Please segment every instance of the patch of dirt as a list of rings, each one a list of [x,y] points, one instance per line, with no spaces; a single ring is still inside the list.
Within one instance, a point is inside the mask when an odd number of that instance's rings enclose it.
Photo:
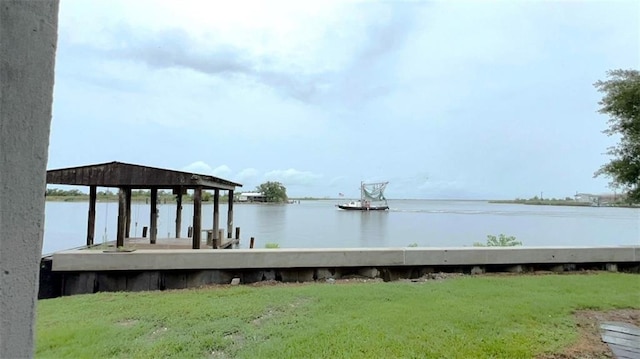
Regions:
[[[419,278],[407,279],[398,279],[398,281],[411,282],[418,283],[430,281],[438,281],[465,276],[465,274],[456,272],[451,273],[441,272],[435,272],[433,273],[428,273]]]
[[[274,311],[271,309],[270,308],[267,312],[256,318],[251,321],[252,324],[256,326],[260,326],[262,323],[262,322],[271,318],[274,316]]]
[[[156,337],[167,331],[169,329],[166,327],[160,327],[153,331],[151,334],[152,337]]]
[[[129,327],[134,325],[138,323],[138,320],[134,319],[129,319],[118,322],[117,324],[124,327]]]
[[[331,280],[331,278],[325,280],[326,283],[346,284],[353,283],[370,283],[383,282],[383,278],[375,278],[356,276],[346,276],[338,279],[335,279]]]
[[[265,281],[260,281],[248,284],[249,285],[254,287],[273,286],[278,285],[283,283],[275,280],[263,280]]]
[[[612,321],[628,323],[640,326],[640,310],[636,309],[622,309],[618,310],[604,311],[584,310],[575,312],[576,322],[579,332],[579,340],[561,353],[547,354],[538,357],[538,359],[591,359],[614,358],[612,353],[607,344],[601,340],[600,325],[603,322]]]

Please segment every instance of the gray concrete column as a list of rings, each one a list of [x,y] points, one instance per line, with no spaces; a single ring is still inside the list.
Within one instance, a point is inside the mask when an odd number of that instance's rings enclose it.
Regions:
[[[39,1],[1,0],[0,5],[0,245],[0,358],[26,358],[33,356],[34,336],[34,321],[43,233],[47,162],[52,106],[55,52],[57,43],[58,0]]]

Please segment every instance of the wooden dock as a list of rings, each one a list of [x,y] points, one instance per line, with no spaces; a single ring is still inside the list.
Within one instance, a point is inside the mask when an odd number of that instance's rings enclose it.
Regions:
[[[640,359],[640,328],[632,324],[620,322],[605,322],[600,325],[602,340],[608,344],[616,359]]]
[[[192,249],[192,238],[157,238],[156,243],[151,244],[148,238],[136,237],[138,238],[125,238],[124,250],[149,249],[165,249],[169,250],[174,249]],[[238,238],[224,238],[218,246],[214,247],[214,243],[210,241],[201,241],[200,248],[205,249],[228,249],[233,248],[239,245],[240,239]],[[89,248],[94,249],[104,246],[106,250],[116,250],[116,241],[110,241],[103,244],[97,244]]]

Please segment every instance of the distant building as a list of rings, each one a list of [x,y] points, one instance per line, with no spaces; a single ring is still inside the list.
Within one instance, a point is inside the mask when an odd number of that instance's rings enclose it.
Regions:
[[[612,204],[621,199],[624,196],[613,194],[600,194],[600,195],[584,193],[577,193],[575,196],[575,200],[578,202],[589,203],[593,206],[607,206]]]
[[[576,202],[589,203],[592,205],[597,206],[599,203],[599,197],[596,195],[585,193],[577,193],[575,196],[575,200]]]
[[[261,193],[250,192],[246,192],[244,193],[240,193],[237,198],[238,203],[239,202],[250,202],[248,203],[257,202],[266,202],[267,200],[265,195]]]

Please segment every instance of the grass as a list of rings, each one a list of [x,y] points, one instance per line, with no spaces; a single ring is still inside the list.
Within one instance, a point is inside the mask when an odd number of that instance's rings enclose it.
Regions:
[[[601,273],[588,275],[466,276],[442,281],[374,283],[219,287],[179,291],[131,293],[101,293],[38,301],[36,358],[379,358],[531,358],[544,353],[560,352],[578,338],[572,312],[582,309],[639,308],[640,282],[637,275]]]

